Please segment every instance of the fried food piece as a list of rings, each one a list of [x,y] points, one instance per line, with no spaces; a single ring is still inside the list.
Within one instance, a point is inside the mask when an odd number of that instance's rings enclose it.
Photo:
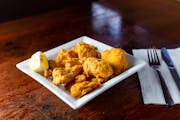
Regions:
[[[83,81],[87,81],[86,76],[83,74],[79,74],[81,75],[78,75],[74,78],[76,79],[71,82],[67,82],[69,83],[65,84],[65,88],[68,90],[70,90],[70,89],[72,86],[73,85],[76,83],[83,82]]]
[[[88,57],[90,58],[87,58],[83,64],[83,68],[84,72],[87,76],[93,76],[98,78],[99,77],[103,78],[107,78],[111,76],[113,74],[113,70],[111,66],[105,61],[104,60],[92,57]]]
[[[64,60],[62,64],[64,65],[66,69],[72,69],[70,68],[76,65],[81,65],[81,63],[78,58],[71,58]]]
[[[81,74],[75,77],[75,82],[74,80],[75,83],[82,82],[87,80],[86,76],[83,74]]]
[[[74,48],[74,49],[78,55],[79,58],[82,59],[89,57],[93,57],[100,58],[100,54],[97,49],[93,46],[85,43],[86,42],[81,42],[77,43],[75,47]]]
[[[57,54],[56,58],[55,62],[56,60],[57,65],[62,66],[63,60],[65,60],[71,58],[77,58],[78,56],[76,52],[72,49],[69,50],[61,49],[59,53]]]
[[[56,85],[57,85],[68,82],[72,81],[74,78],[74,76],[71,71],[67,70],[66,70],[63,68],[56,68],[54,69],[53,70],[52,74],[53,78],[52,83]]]
[[[111,48],[113,49],[103,51],[102,54],[102,59],[109,63],[112,67],[114,72],[113,74],[116,75],[124,71],[128,68],[128,63],[125,57],[125,51],[123,49],[119,48]]]
[[[83,82],[78,82],[71,86],[73,87],[70,88],[70,92],[71,96],[75,97],[77,97],[75,98],[80,97],[86,94],[100,86],[101,85],[97,82],[91,81],[81,81]]]
[[[56,85],[67,83],[73,81],[77,75],[82,73],[83,70],[82,65],[76,65],[74,66],[70,69],[61,68],[57,68],[53,69],[52,76],[53,76],[53,80],[52,83]]]
[[[44,75],[47,79],[48,78],[52,76],[52,70],[50,69],[44,71]]]
[[[82,65],[74,65],[74,66],[66,70],[70,70],[74,75],[75,73],[75,77],[76,76],[82,73],[83,72],[83,68]]]

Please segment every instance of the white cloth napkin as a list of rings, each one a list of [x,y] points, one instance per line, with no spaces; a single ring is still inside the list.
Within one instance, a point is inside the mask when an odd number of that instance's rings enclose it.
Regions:
[[[147,64],[144,68],[139,71],[138,73],[141,89],[144,104],[165,104],[165,101],[163,93],[161,88],[160,81],[159,82],[158,76],[152,68]],[[175,103],[176,104],[180,103],[180,92],[177,87],[175,82],[171,75],[171,74],[165,62],[163,61],[162,61],[162,65],[160,68],[160,70],[164,78],[171,95]],[[180,46],[179,48],[173,49],[168,49],[168,51],[174,63],[178,73],[180,76]],[[147,50],[145,49],[134,49],[133,52],[134,56],[140,59],[142,59],[148,62],[147,54]],[[160,50],[157,51],[160,58],[162,60]]]

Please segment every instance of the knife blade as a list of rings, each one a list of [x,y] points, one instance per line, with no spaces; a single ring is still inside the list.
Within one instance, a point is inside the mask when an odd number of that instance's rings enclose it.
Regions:
[[[175,66],[166,48],[162,48],[161,50],[161,54],[163,59],[167,65],[170,72],[180,92],[180,78],[179,74],[178,74]]]

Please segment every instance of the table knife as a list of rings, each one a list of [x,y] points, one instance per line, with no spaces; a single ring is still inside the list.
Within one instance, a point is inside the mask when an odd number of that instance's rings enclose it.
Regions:
[[[180,92],[180,77],[177,72],[176,68],[168,52],[166,48],[162,48],[161,51],[162,57],[165,62],[166,63],[171,74]]]

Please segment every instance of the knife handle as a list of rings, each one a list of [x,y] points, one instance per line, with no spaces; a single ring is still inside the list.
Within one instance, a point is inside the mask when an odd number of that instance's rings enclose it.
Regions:
[[[170,71],[172,76],[173,77],[176,84],[180,92],[180,76],[178,74],[176,69],[174,68],[169,68]]]
[[[158,74],[161,85],[164,96],[165,100],[167,105],[170,106],[174,105],[174,102],[171,96],[167,86],[163,77],[160,71],[158,70],[156,70]]]

